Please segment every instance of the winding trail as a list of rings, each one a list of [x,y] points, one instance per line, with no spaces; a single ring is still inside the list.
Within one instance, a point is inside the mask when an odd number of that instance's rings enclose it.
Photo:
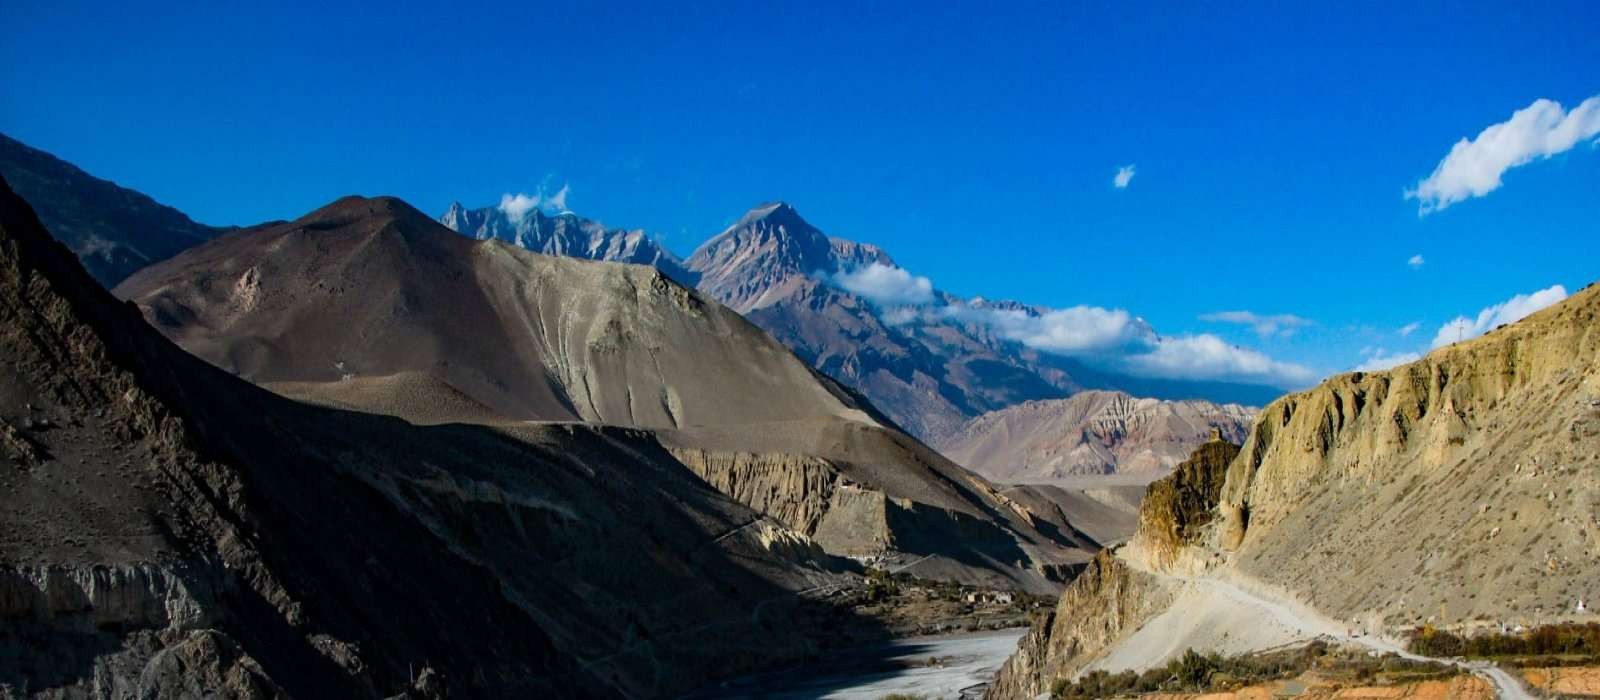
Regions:
[[[1260,590],[1250,590],[1232,581],[1214,576],[1184,576],[1138,567],[1143,571],[1181,584],[1192,585],[1206,592],[1255,611],[1275,623],[1300,632],[1306,642],[1317,637],[1332,642],[1355,645],[1382,653],[1391,653],[1408,660],[1431,662],[1460,668],[1492,683],[1500,700],[1534,700],[1532,696],[1521,683],[1508,672],[1488,662],[1424,656],[1406,650],[1402,644],[1384,637],[1371,635],[1351,636],[1339,622],[1319,613],[1302,603]],[[1124,558],[1131,565],[1137,564]]]

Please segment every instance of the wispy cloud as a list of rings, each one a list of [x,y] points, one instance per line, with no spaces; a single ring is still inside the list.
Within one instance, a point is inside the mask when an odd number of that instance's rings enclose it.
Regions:
[[[1298,329],[1315,324],[1311,320],[1291,314],[1264,315],[1245,310],[1212,312],[1200,315],[1199,319],[1203,321],[1237,324],[1250,326],[1257,335],[1263,338],[1275,336],[1288,337],[1294,334]]]
[[[1480,335],[1501,325],[1515,322],[1535,312],[1565,299],[1568,295],[1563,285],[1556,285],[1527,294],[1518,294],[1503,302],[1484,308],[1473,318],[1460,316],[1444,324],[1435,335],[1431,347],[1436,348]]]
[[[529,212],[538,207],[541,202],[541,196],[521,193],[514,194],[507,193],[502,195],[498,210],[513,223],[520,221]]]
[[[541,209],[550,213],[560,213],[567,212],[567,198],[570,192],[570,184],[563,184],[561,188],[552,194],[546,194],[542,186],[536,194],[516,193],[504,193],[497,208],[511,223],[515,224],[519,222],[529,213],[535,209]]]
[[[544,204],[546,208],[555,210],[559,212],[564,212],[568,211],[567,205],[566,201],[570,191],[570,184],[564,183],[556,193],[549,195],[544,198]]]
[[[1221,380],[1255,383],[1297,388],[1315,381],[1318,375],[1309,368],[1296,364],[1274,360],[1264,353],[1230,344],[1210,333],[1189,336],[1161,339],[1151,352],[1129,356],[1126,361],[1130,367],[1148,376],[1171,378]]]
[[[1135,166],[1132,164],[1120,166],[1114,177],[1113,182],[1114,187],[1121,189],[1126,189],[1135,175]]]
[[[934,299],[932,282],[926,277],[915,276],[902,268],[878,263],[873,263],[855,270],[823,276],[834,285],[878,304],[895,306],[928,304]]]
[[[816,275],[823,282],[870,300],[883,322],[894,325],[953,322],[978,326],[997,336],[1042,352],[1077,358],[1103,368],[1146,377],[1244,382],[1298,389],[1316,379],[1317,373],[1304,366],[1272,359],[1261,352],[1233,345],[1209,334],[1174,337],[1160,337],[1148,323],[1126,310],[1085,305],[1057,309],[1000,305],[960,301],[945,304],[935,292],[931,280],[892,265],[873,264],[849,272]],[[1286,324],[1303,325],[1309,321],[1282,314],[1267,323],[1275,324],[1275,333]]]
[[[1421,269],[1425,264],[1425,259],[1420,253],[1412,256],[1408,259],[1406,264],[1413,269]]]
[[[958,303],[943,310],[946,315],[965,321],[980,323],[991,327],[1001,336],[1039,350],[1066,355],[1080,355],[1101,353],[1133,348],[1153,342],[1154,336],[1148,325],[1125,310],[1082,305],[1068,308],[1029,311],[972,306]]]
[[[1426,349],[1390,351],[1383,347],[1367,347],[1360,350],[1361,361],[1352,369],[1356,371],[1375,371],[1384,370],[1421,359],[1427,351],[1480,335],[1501,325],[1512,323],[1566,298],[1568,292],[1559,284],[1532,293],[1518,294],[1507,300],[1484,308],[1473,317],[1459,316],[1441,325]],[[1421,322],[1411,322],[1397,329],[1395,335],[1402,339],[1408,338],[1421,328]]]
[[[1396,352],[1392,353],[1382,347],[1363,351],[1364,360],[1354,368],[1354,371],[1371,372],[1386,370],[1401,365],[1416,361],[1421,358],[1422,354],[1414,351]]]
[[[1568,113],[1559,102],[1539,98],[1527,107],[1516,111],[1507,121],[1491,125],[1470,141],[1464,138],[1458,141],[1430,175],[1404,194],[1407,198],[1419,200],[1419,214],[1426,215],[1470,198],[1484,196],[1500,187],[1502,175],[1509,169],[1568,151],[1581,142],[1600,134],[1600,96],[1588,98]]]

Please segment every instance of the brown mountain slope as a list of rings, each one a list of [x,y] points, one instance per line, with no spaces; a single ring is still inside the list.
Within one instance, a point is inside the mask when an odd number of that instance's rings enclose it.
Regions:
[[[794,592],[840,579],[817,562],[768,552],[769,543],[785,541],[780,527],[704,486],[645,433],[567,425],[492,429],[480,426],[415,427],[397,419],[297,404],[240,381],[180,351],[92,281],[66,248],[49,239],[25,203],[0,185],[0,620],[0,695],[389,697],[405,691],[422,696],[659,696],[686,690],[708,678],[809,652],[812,647],[793,623],[805,600]]]
[[[668,430],[673,453],[714,485],[820,542],[831,553],[904,562],[925,558],[911,573],[1049,591],[1088,555],[1081,541],[1040,528],[989,485],[886,424],[866,403],[815,371],[754,325],[650,268],[537,255],[497,241],[468,241],[397,200],[346,198],[294,222],[241,231],[142,271],[116,290],[139,304],[156,326],[190,351],[246,378],[310,401],[401,416],[415,423],[574,420]],[[820,472],[805,471],[818,458],[827,462]],[[804,511],[802,522],[783,519]]]
[[[419,372],[450,385],[511,419],[574,420],[646,427],[759,422],[817,416],[866,417],[843,392],[820,380],[785,349],[726,309],[705,302],[652,269],[544,256],[499,243],[476,243],[450,232],[397,199],[345,198],[293,222],[245,230],[141,271],[118,288],[117,294],[140,303],[156,326],[193,353],[255,382],[325,382]]]
[[[1228,461],[1220,488],[1214,488],[1215,468],[1178,497],[1146,500],[1146,509],[1170,508],[1141,517],[1141,531],[1128,546],[1097,558],[1095,581],[1117,581],[1115,586],[1073,583],[1049,624],[1036,627],[1003,672],[992,697],[1030,697],[1087,666],[1112,670],[1152,666],[1187,647],[1239,651],[1355,628],[1370,633],[1355,642],[1379,649],[1420,623],[1467,629],[1596,619],[1576,606],[1600,594],[1600,289],[1592,285],[1563,302],[1479,338],[1436,350],[1417,362],[1382,372],[1345,374],[1265,407],[1238,455]]]
[[[1121,473],[1143,474],[1154,480],[1167,472],[1218,429],[1227,441],[1242,442],[1255,411],[1234,404],[1220,405],[1202,401],[1167,401],[1135,398],[1122,392],[1084,391],[1066,399],[1028,402],[976,417],[934,446],[957,462],[992,479],[1008,482],[1023,482],[1077,475]]]

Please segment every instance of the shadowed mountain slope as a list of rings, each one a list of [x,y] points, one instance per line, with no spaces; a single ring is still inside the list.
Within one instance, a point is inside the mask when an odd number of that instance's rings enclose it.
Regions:
[[[145,195],[95,177],[66,162],[0,134],[0,173],[17,193],[31,203],[50,232],[78,255],[92,276],[107,287],[114,286],[136,270],[205,241],[227,230],[196,223],[175,209],[160,204]]]
[[[1050,591],[1088,556],[1082,541],[1038,528],[1029,515],[985,482],[903,434],[866,402],[813,369],[743,317],[647,267],[539,255],[493,240],[473,241],[452,232],[395,199],[346,198],[293,222],[240,231],[146,269],[118,288],[117,293],[136,302],[159,329],[202,358],[283,393],[317,403],[393,414],[422,425],[455,421],[510,425],[529,420],[603,423],[661,430],[674,455],[709,483],[819,543],[830,553],[916,564],[914,574]]]
[[[259,389],[182,352],[92,281],[67,249],[50,239],[23,201],[0,186],[0,565],[0,685],[8,694],[273,697],[278,696],[659,696],[681,692],[708,679],[814,650],[794,621],[807,604],[796,592],[840,579],[821,558],[782,543],[799,541],[780,526],[705,486],[645,432],[568,425],[416,427],[394,418],[307,406]]]

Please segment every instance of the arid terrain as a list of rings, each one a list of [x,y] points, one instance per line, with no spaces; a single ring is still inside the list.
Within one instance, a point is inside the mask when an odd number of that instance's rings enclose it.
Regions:
[[[1168,401],[1136,398],[1123,392],[1082,391],[1066,399],[1029,401],[976,417],[933,445],[953,460],[991,479],[1008,483],[1037,483],[1069,477],[1124,474],[1150,481],[1163,476],[1216,431],[1232,443],[1243,441],[1255,410],[1233,404],[1220,405],[1204,401]]]
[[[1240,450],[1203,447],[1171,476],[1155,484],[1142,505],[1138,532],[1128,545],[1103,553],[1065,592],[1052,618],[1036,626],[1001,675],[992,697],[1031,697],[1054,681],[1094,669],[1147,669],[1189,648],[1239,653],[1323,636],[1380,649],[1400,650],[1399,635],[1424,624],[1469,631],[1592,619],[1578,604],[1599,594],[1592,571],[1600,554],[1600,524],[1594,517],[1600,461],[1599,289],[1591,287],[1527,319],[1389,371],[1339,375],[1306,392],[1290,395],[1264,408]]]

